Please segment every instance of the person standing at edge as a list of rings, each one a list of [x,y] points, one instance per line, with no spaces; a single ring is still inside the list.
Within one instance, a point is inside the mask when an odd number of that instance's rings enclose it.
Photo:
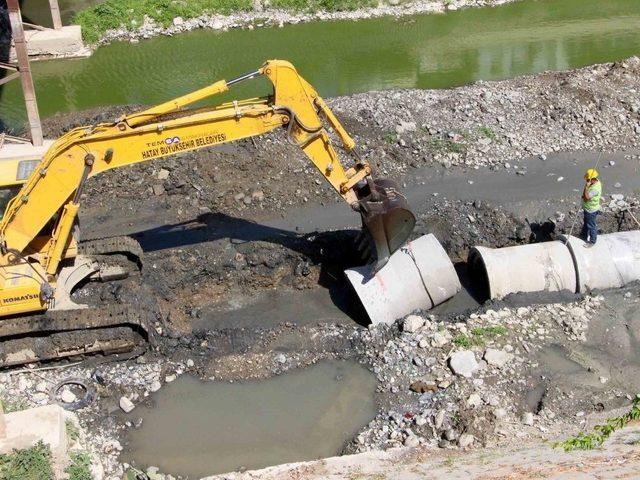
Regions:
[[[602,184],[598,177],[600,176],[595,169],[588,169],[584,177],[586,182],[582,194],[582,204],[584,216],[584,221],[581,236],[586,242],[585,247],[589,248],[596,244],[597,238],[597,216],[600,212],[600,204],[602,193]]]

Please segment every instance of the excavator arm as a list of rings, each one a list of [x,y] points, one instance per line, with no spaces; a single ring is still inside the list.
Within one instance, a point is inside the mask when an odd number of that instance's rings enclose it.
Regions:
[[[0,316],[46,309],[56,287],[56,277],[62,261],[76,256],[77,246],[72,234],[80,205],[81,193],[88,178],[111,169],[263,134],[278,128],[286,128],[287,138],[300,148],[341,197],[362,215],[363,221],[374,241],[379,269],[385,262],[387,257],[403,244],[411,233],[415,220],[395,185],[386,180],[372,178],[371,166],[355,154],[355,143],[319,95],[287,61],[273,60],[265,63],[259,70],[230,81],[220,81],[202,89],[146,110],[122,117],[117,122],[73,129],[56,141],[24,184],[18,195],[11,200],[0,223],[1,272],[4,282],[0,295]],[[262,75],[268,77],[274,88],[271,96],[225,103],[212,107],[184,109],[189,105],[227,91],[231,85]],[[321,117],[325,119],[347,152],[354,154],[355,161],[351,167],[344,166],[332,144]],[[34,298],[34,283],[39,297]]]

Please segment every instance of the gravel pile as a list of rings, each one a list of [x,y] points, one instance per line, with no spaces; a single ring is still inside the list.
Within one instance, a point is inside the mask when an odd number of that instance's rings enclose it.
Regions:
[[[535,156],[545,159],[548,152],[590,150],[618,150],[639,145],[640,131],[640,58],[633,57],[625,61],[588,67],[565,73],[546,73],[496,82],[484,82],[449,90],[411,90],[372,92],[334,99],[330,104],[342,118],[347,117],[365,150],[371,152],[370,158],[378,163],[383,172],[395,172],[409,165],[431,164],[436,162],[447,167],[458,165],[474,168],[484,167],[513,169],[526,172],[525,158]],[[366,132],[372,129],[378,133],[374,142]]]
[[[356,439],[350,447],[350,451],[421,445],[444,448],[465,448],[475,444],[485,446],[497,443],[502,439],[545,437],[552,428],[556,428],[560,415],[564,421],[573,422],[575,413],[584,407],[582,400],[565,398],[553,384],[545,386],[537,401],[531,404],[529,392],[540,366],[538,358],[544,354],[547,345],[586,341],[585,333],[592,315],[603,303],[604,298],[596,296],[572,303],[540,305],[528,307],[489,309],[452,322],[425,315],[407,317],[401,327],[376,326],[363,335],[366,356],[371,362],[380,382],[380,389],[388,394],[380,414]]]

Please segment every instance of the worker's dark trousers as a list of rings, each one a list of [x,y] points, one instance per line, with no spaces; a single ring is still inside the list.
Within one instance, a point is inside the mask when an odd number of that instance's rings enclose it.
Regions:
[[[600,212],[598,211],[594,212],[590,212],[584,211],[584,221],[581,236],[584,240],[590,243],[595,244],[597,239],[597,216]]]

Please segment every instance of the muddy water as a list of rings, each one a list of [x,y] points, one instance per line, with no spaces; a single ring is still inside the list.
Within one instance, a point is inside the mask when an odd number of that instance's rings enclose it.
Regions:
[[[193,377],[185,376],[166,386],[153,396],[153,408],[139,407],[129,416],[133,419],[143,417],[143,426],[138,430],[133,430],[128,437],[129,445],[123,459],[141,466],[157,465],[162,472],[198,478],[211,474],[231,471],[241,467],[257,468],[280,463],[305,460],[336,455],[350,439],[374,417],[376,412],[374,397],[377,382],[372,373],[356,362],[326,361],[311,367],[259,382],[233,383],[203,382]]]
[[[640,11],[637,0],[527,0],[495,8],[467,9],[440,15],[425,15],[400,19],[384,18],[355,22],[320,22],[275,28],[222,32],[196,31],[174,37],[155,38],[138,44],[117,43],[99,49],[91,58],[42,62],[32,65],[41,112],[45,117],[57,112],[78,110],[109,104],[157,103],[202,86],[220,78],[229,78],[253,70],[267,58],[289,58],[323,95],[330,96],[390,88],[444,88],[484,79],[497,79],[546,70],[559,70],[625,58],[640,53]],[[13,129],[24,123],[23,105],[17,81],[0,90],[0,120]],[[238,87],[233,94],[242,97],[265,91],[254,87]]]
[[[205,308],[194,325],[195,329],[209,330],[214,329],[255,327],[268,328],[287,322],[299,325],[314,325],[320,323],[329,323],[348,324],[354,322],[368,324],[366,314],[355,294],[351,290],[345,281],[330,287],[302,291],[274,290],[250,296],[239,296],[224,303]]]

